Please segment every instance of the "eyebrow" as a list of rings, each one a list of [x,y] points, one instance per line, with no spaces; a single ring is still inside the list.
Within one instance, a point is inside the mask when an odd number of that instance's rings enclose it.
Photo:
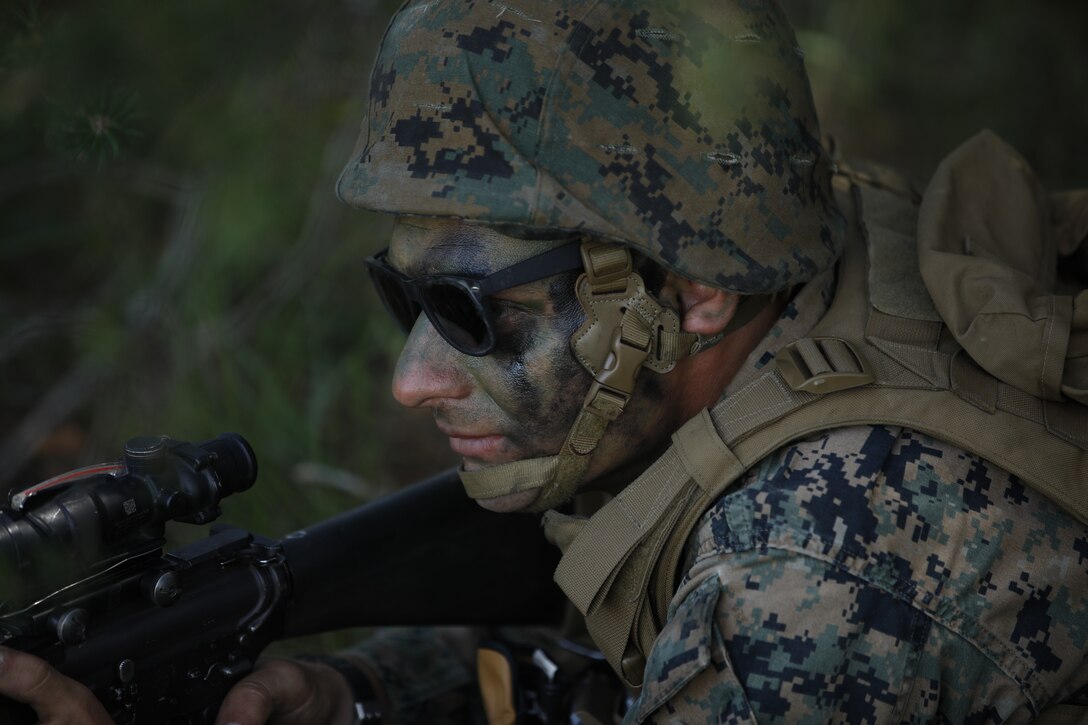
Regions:
[[[416,260],[402,268],[398,266],[393,266],[400,272],[410,278],[434,274],[446,274],[474,278],[482,278],[491,274],[494,270],[482,267],[478,263],[463,263],[462,260],[467,250],[463,242],[458,243],[456,233],[445,235],[430,247],[430,252],[451,250],[456,253],[447,259],[453,266],[439,269],[428,263],[430,254]]]
[[[397,269],[407,276],[416,277],[431,274],[447,274],[472,278],[484,278],[500,269],[486,263],[488,255],[483,254],[479,246],[480,232],[472,225],[458,225],[445,229],[431,248],[431,252],[451,250],[455,253],[446,260],[454,266],[439,269],[427,263],[427,255],[402,269]],[[416,230],[429,231],[429,227],[406,220],[402,223]],[[475,254],[469,254],[470,250],[475,250]],[[466,262],[465,258],[470,256],[471,260]]]
[[[401,273],[411,278],[432,274],[446,274],[470,278],[481,279],[526,260],[538,256],[542,251],[518,262],[498,268],[487,266],[480,266],[479,260],[473,260],[474,264],[467,264],[444,269],[437,269],[427,264],[426,258],[416,261],[403,269],[396,267]],[[444,231],[437,241],[431,246],[431,251],[453,250],[455,253],[450,261],[455,265],[463,259],[470,248],[478,251],[473,257],[482,257],[487,256],[480,253],[478,244],[479,234],[471,225],[460,225]],[[542,237],[539,241],[551,241],[563,246],[581,237],[581,232],[569,231],[550,237]],[[428,231],[427,227],[404,220],[402,224],[419,230]],[[537,240],[506,234],[525,241]]]

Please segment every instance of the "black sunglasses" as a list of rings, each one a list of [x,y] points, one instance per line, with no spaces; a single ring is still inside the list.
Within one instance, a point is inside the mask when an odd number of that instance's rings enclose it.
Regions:
[[[422,310],[436,331],[454,348],[470,356],[485,356],[494,349],[496,342],[495,322],[487,298],[500,291],[565,272],[583,268],[579,240],[544,252],[479,279],[450,274],[438,274],[409,278],[393,268],[387,262],[388,248],[369,258],[366,263],[370,276],[385,307],[406,333],[410,331]]]

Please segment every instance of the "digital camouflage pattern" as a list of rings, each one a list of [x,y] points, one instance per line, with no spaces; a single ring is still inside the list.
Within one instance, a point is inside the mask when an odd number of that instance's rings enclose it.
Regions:
[[[382,684],[386,703],[390,711],[385,721],[399,724],[424,723],[438,725],[470,722],[469,714],[476,696],[474,653],[479,632],[468,627],[388,627],[377,630],[374,635],[341,653],[364,663]]]
[[[863,426],[827,432],[783,449],[749,473],[740,491],[722,497],[704,517],[689,547],[688,574],[647,665],[645,688],[629,721],[701,723],[947,722],[964,723],[1025,722],[1046,705],[1065,700],[1088,685],[1088,529],[1005,471],[957,448],[905,429]]]
[[[356,153],[338,181],[338,194],[351,205],[390,213],[455,217],[487,223],[585,231],[633,245],[679,273],[743,295],[785,290],[827,268],[840,252],[845,225],[830,193],[831,162],[822,146],[802,55],[786,18],[773,0],[669,0],[578,2],[571,0],[411,0],[403,6],[387,31],[372,74],[368,111]]]

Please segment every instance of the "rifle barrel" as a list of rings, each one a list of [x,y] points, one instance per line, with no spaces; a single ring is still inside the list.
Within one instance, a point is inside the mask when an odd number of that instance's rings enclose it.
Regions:
[[[489,513],[466,496],[454,470],[450,470],[371,503],[286,537],[281,541],[293,579],[293,595],[287,611],[285,636],[297,636],[355,626],[471,624],[553,625],[562,620],[565,598],[551,578],[559,559],[559,551],[545,540],[538,515]]]

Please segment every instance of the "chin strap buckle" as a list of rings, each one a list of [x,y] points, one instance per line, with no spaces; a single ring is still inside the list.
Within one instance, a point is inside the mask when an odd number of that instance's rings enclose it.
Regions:
[[[597,383],[624,394],[629,398],[634,389],[635,381],[639,371],[649,356],[657,337],[641,316],[630,309],[625,309],[620,324],[613,332],[611,348],[601,367],[594,377]]]

